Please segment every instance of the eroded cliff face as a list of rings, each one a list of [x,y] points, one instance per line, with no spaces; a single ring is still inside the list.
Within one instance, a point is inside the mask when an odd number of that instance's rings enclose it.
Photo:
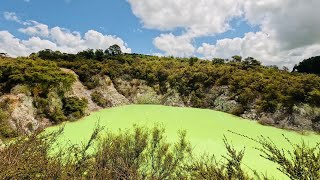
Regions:
[[[92,101],[91,97],[92,91],[90,90],[82,84],[78,77],[78,75],[73,71],[69,69],[61,68],[61,70],[67,73],[73,74],[76,78],[76,80],[71,87],[71,88],[65,95],[66,97],[70,97],[74,96],[79,98],[83,98],[87,100],[88,102],[88,106],[86,110],[86,114],[88,114],[93,111],[96,111],[102,108]]]
[[[118,92],[122,94],[128,99],[131,104],[156,104],[170,106],[184,107],[187,106],[187,105],[177,91],[172,89],[168,85],[166,89],[167,89],[165,93],[161,94],[158,85],[152,86],[147,85],[146,81],[138,79],[127,80],[117,78],[114,83]]]
[[[36,115],[37,110],[35,108],[33,104],[33,99],[32,97],[22,93],[18,93],[20,94],[11,94],[0,97],[0,102],[1,104],[5,104],[5,109],[7,114],[7,118],[6,120],[10,127],[14,130],[21,134],[29,134],[34,131],[40,128],[43,128],[51,125],[49,119],[43,118],[36,118],[37,114]]]
[[[107,76],[103,76],[101,77],[97,77],[99,82],[98,83],[99,85],[94,89],[90,91],[93,92],[97,92],[101,94],[102,96],[101,98],[105,99],[108,104],[108,107],[113,107],[125,105],[130,104],[130,102],[125,96],[118,92],[113,83],[111,79]]]
[[[44,128],[52,125],[55,123],[48,118],[42,115],[38,110],[35,105],[36,101],[31,95],[31,93],[26,85],[18,85],[11,89],[10,93],[0,96],[0,105],[1,110],[4,114],[3,121],[10,129],[18,134],[29,134],[35,131],[35,130]],[[76,80],[72,85],[70,89],[63,95],[66,97],[74,97],[86,99],[88,103],[88,105],[85,111],[88,116],[91,112],[99,110],[106,107],[99,106],[96,102],[93,101],[92,95],[95,91],[102,95],[99,99],[105,99],[109,102],[107,107],[112,107],[124,105],[133,103],[123,95],[117,91],[109,77],[105,76],[101,77],[97,77],[99,81],[97,87],[89,90],[86,86],[83,85],[76,74],[72,70],[66,69],[62,69],[62,71],[73,74],[76,78]],[[48,114],[54,114],[63,107],[63,101],[56,91],[53,90],[48,93],[47,101],[48,101],[46,106],[41,108],[45,110]],[[71,116],[70,120],[74,120]]]
[[[158,86],[149,86],[145,81],[137,79],[128,80],[118,79],[111,80],[108,76],[100,76],[94,77],[97,81],[97,86],[93,89],[89,89],[83,85],[76,74],[72,70],[66,69],[62,69],[62,71],[73,74],[76,78],[76,80],[68,91],[63,95],[66,97],[75,97],[87,99],[88,105],[85,111],[87,116],[94,111],[99,110],[103,108],[119,106],[130,104],[160,104],[169,106],[190,107],[197,107],[199,102],[193,100],[192,94],[188,97],[183,98],[179,93],[168,85],[166,92],[161,94]],[[260,121],[262,124],[275,126],[283,128],[299,130],[299,129],[320,130],[320,108],[314,108],[303,104],[295,107],[293,112],[289,114],[284,110],[280,110],[274,113],[258,113],[253,102],[246,110],[241,109],[242,107],[229,92],[228,87],[222,86],[208,89],[204,102],[200,102],[200,106],[229,113],[236,114],[242,117]],[[28,134],[40,128],[44,128],[53,124],[50,119],[42,116],[35,107],[35,101],[27,87],[22,85],[18,85],[11,90],[11,93],[0,96],[0,104],[5,107],[0,107],[6,113],[9,126],[14,130],[22,134]],[[46,108],[48,112],[54,114],[57,109],[61,109],[63,105],[61,97],[54,90],[48,94],[48,104]]]

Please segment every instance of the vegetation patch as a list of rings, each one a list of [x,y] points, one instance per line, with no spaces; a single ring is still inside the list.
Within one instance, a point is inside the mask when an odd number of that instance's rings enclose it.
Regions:
[[[167,141],[164,129],[157,127],[152,128],[140,127],[134,127],[134,129],[116,133],[102,131],[103,129],[98,126],[93,132],[87,142],[81,145],[73,145],[66,147],[56,146],[59,144],[57,140],[64,130],[62,129],[52,132],[38,133],[25,137],[17,139],[0,150],[0,179],[101,179],[204,179],[221,180],[239,179],[243,180],[264,179],[272,178],[266,174],[260,173],[251,168],[251,174],[244,170],[243,158],[246,152],[245,150],[236,150],[229,142],[225,136],[223,140],[227,154],[223,156],[223,160],[217,161],[215,154],[205,154],[198,156],[194,154],[191,143],[187,140],[186,131],[180,131],[178,140],[173,143]],[[292,144],[293,150],[286,151],[279,148],[267,138],[263,137],[255,139],[238,134],[236,134],[244,139],[257,142],[260,146],[258,150],[262,157],[271,162],[275,163],[279,166],[278,170],[288,178],[295,180],[306,179],[320,179],[319,167],[320,151],[319,146],[308,146],[304,143],[298,144]],[[97,149],[95,153],[88,153],[88,150],[96,143]]]
[[[101,92],[95,91],[91,93],[91,97],[92,101],[96,103],[98,106],[102,107],[106,108],[104,107],[109,107],[111,106],[111,102],[106,98],[105,98]]]
[[[70,118],[71,119],[78,119],[84,116],[85,115],[85,111],[87,107],[88,103],[86,99],[85,98],[71,97],[67,97],[63,99],[63,108],[64,114]]]

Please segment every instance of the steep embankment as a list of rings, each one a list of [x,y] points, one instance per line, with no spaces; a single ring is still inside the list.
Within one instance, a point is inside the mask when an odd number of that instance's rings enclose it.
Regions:
[[[148,86],[146,81],[137,79],[127,80],[118,78],[113,81],[107,76],[97,76],[97,85],[94,89],[89,89],[79,80],[78,76],[74,71],[64,68],[60,69],[65,73],[71,74],[76,78],[69,90],[64,93],[64,98],[73,97],[87,100],[87,104],[84,115],[88,115],[92,112],[103,108],[120,106],[130,104],[160,104],[169,106],[188,107],[192,107],[191,97],[185,102],[180,94],[176,91],[168,87],[166,94],[158,94],[154,87]],[[22,85],[18,85],[11,89],[10,93],[0,96],[0,104],[6,104],[5,108],[7,115],[10,129],[19,133],[30,133],[37,129],[49,126],[56,123],[49,117],[41,116],[35,106],[36,99],[27,91],[27,87]],[[288,128],[288,123],[295,122],[295,126],[291,126],[292,129],[299,129],[299,125],[305,129],[312,129],[313,125],[311,120],[320,116],[320,110],[317,108],[313,108],[305,104],[294,107],[294,111],[291,115],[285,112],[278,111],[274,113],[257,113],[253,106],[244,112],[241,116],[248,119],[258,120],[262,123],[268,125],[272,125],[276,119],[282,119],[277,126],[284,128]],[[241,106],[238,102],[231,98],[232,96],[227,86],[217,86],[208,90],[206,96],[211,97],[213,100],[209,108],[230,113],[235,113]],[[48,107],[54,113],[56,109],[63,109],[63,98],[59,97],[55,91],[49,93],[50,95]],[[71,121],[81,117],[68,116]]]
[[[77,120],[93,111],[103,108],[119,106],[127,104],[159,104],[171,106],[190,107],[219,110],[249,119],[258,120],[263,124],[290,129],[320,131],[320,76],[286,72],[272,67],[265,67],[251,61],[219,63],[195,59],[163,58],[140,55],[130,55],[108,56],[103,60],[99,61],[76,55],[65,54],[61,56],[52,52],[45,52],[48,56],[42,57],[40,52],[31,58],[5,58],[0,60],[0,136],[8,138],[21,134],[29,133],[37,129],[67,121]],[[47,60],[38,59],[40,57]]]
[[[4,114],[1,120],[2,124],[2,136],[7,137],[12,137],[21,134],[28,134],[40,128],[41,129],[57,123],[52,117],[46,115],[35,106],[39,103],[37,97],[31,95],[30,88],[26,85],[21,85],[19,84],[11,89],[11,91],[0,96],[1,113]],[[75,71],[63,68],[61,70],[66,73],[70,74],[75,77],[75,79],[70,88],[61,96],[53,89],[49,89],[46,100],[49,102],[43,108],[50,112],[55,113],[59,110],[63,109],[65,105],[64,99],[72,98],[83,99],[87,102],[87,104],[84,110],[84,115],[89,115],[91,112],[99,110],[105,107],[111,107],[124,105],[130,103],[130,101],[117,91],[109,77],[105,76],[103,77],[99,77],[99,85],[95,88],[90,90],[78,79],[78,75],[73,72]],[[81,118],[72,115],[67,118],[72,121]],[[93,93],[101,95],[98,99],[94,99]],[[95,103],[103,100],[107,102],[105,105],[97,103]],[[92,100],[96,100],[96,102]]]

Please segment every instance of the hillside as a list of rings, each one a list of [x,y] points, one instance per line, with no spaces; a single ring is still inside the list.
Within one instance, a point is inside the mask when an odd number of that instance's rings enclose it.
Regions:
[[[171,106],[181,106],[213,109],[230,113],[243,117],[259,121],[260,123],[287,129],[320,131],[320,76],[310,74],[292,73],[272,67],[263,66],[253,58],[248,58],[244,60],[237,58],[228,61],[221,59],[215,59],[211,61],[201,60],[197,58],[185,58],[161,57],[133,54],[122,54],[116,51],[105,53],[100,50],[95,51],[91,50],[84,51],[77,54],[67,54],[45,50],[30,55],[29,57],[17,58],[1,57],[0,62],[0,135],[5,138],[14,137],[20,134],[27,134],[41,128],[69,120],[76,120],[98,109],[129,104],[161,104]]]

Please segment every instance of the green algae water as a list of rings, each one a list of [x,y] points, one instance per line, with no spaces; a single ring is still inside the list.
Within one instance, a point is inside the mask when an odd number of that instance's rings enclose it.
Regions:
[[[223,141],[223,136],[226,136],[229,142],[238,150],[245,148],[244,164],[244,168],[257,170],[258,172],[265,173],[270,177],[278,179],[285,179],[285,176],[276,169],[278,167],[273,163],[268,161],[259,156],[260,152],[254,148],[259,146],[256,142],[230,132],[231,131],[254,138],[256,138],[261,135],[269,137],[279,148],[290,149],[291,145],[283,138],[282,133],[293,143],[299,143],[303,140],[310,145],[314,145],[320,141],[320,136],[314,134],[302,135],[297,133],[261,125],[256,122],[240,118],[226,113],[210,110],[190,108],[184,108],[153,105],[129,105],[115,108],[106,109],[93,113],[89,116],[75,122],[66,123],[64,132],[59,141],[64,142],[80,144],[89,140],[90,136],[98,122],[108,130],[115,132],[132,128],[134,125],[152,127],[156,125],[161,125],[166,131],[167,141],[172,142],[178,140],[178,131],[182,129],[187,131],[187,138],[191,143],[194,148],[194,152],[199,155],[206,152],[215,155],[218,159],[226,153]],[[57,130],[59,126],[47,128],[47,131]]]

